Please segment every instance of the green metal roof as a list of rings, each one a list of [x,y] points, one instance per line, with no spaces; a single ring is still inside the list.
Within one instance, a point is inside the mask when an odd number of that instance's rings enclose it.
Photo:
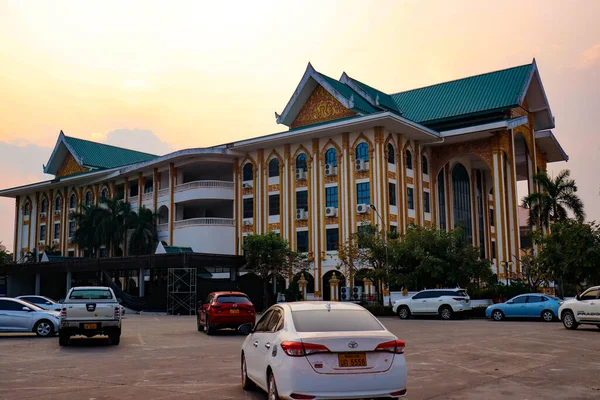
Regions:
[[[164,246],[165,251],[167,254],[180,253],[193,253],[193,249],[190,247],[184,247],[168,246]]]
[[[75,156],[81,159],[84,165],[89,167],[103,169],[115,168],[132,164],[151,160],[157,158],[158,156],[145,153],[104,144],[94,142],[76,138],[65,136],[65,140],[70,148],[75,152]]]
[[[369,114],[381,111],[375,108],[366,100],[355,91],[351,88],[343,83],[336,80],[320,73],[318,74],[325,79],[329,84],[343,96],[348,100],[352,97],[354,105],[353,110],[363,114]]]
[[[403,114],[401,110],[390,95],[376,89],[355,79],[350,78],[352,81],[366,92],[374,99],[378,99],[380,105],[386,108],[399,114]]]
[[[419,123],[435,122],[488,111],[505,109],[518,106],[519,98],[525,88],[530,75],[532,64],[520,66],[421,88],[395,94],[391,94],[393,99],[403,113],[403,117]]]

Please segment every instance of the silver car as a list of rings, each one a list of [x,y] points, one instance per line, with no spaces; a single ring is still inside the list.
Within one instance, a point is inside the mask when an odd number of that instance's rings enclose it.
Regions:
[[[59,320],[60,312],[45,310],[33,304],[18,299],[8,298],[0,298],[0,333],[13,332],[32,332],[41,337],[49,337],[55,335],[59,329]]]
[[[34,295],[28,295],[24,296],[19,296],[15,298],[34,304],[43,309],[53,311],[61,311],[62,305],[54,300],[44,296]]]

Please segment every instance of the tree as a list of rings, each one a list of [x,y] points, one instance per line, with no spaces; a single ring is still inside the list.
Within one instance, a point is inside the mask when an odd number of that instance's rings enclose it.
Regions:
[[[105,212],[102,208],[95,205],[84,205],[81,212],[73,212],[70,217],[75,221],[77,228],[73,234],[72,242],[78,245],[80,248],[87,249],[92,258],[98,256],[98,249],[108,242],[106,226],[102,221],[105,216]]]
[[[300,267],[305,263],[306,258],[303,256],[290,250],[288,242],[273,231],[263,234],[252,234],[245,237],[243,247],[244,254],[246,261],[246,268],[263,279],[264,287],[264,304],[268,305],[269,292],[268,283],[268,277],[282,275],[292,269]]]
[[[45,246],[44,251],[47,255],[60,255],[61,253],[60,249],[55,245],[50,245],[52,246]]]
[[[551,234],[543,236],[540,232],[534,234],[534,241],[542,246],[538,258],[542,265],[543,271],[548,280],[558,281],[561,286],[565,283],[572,284],[579,284],[585,282],[594,283],[600,281],[600,228],[595,222],[585,223],[572,219],[566,219],[553,224]],[[560,294],[564,296],[562,289]]]
[[[520,260],[522,271],[525,281],[531,292],[536,292],[538,287],[551,281],[551,280],[545,267],[540,261],[538,256],[529,251]]]
[[[133,230],[131,234],[128,249],[129,247],[129,254],[136,255],[147,255],[152,253],[158,241],[158,235],[156,225],[157,215],[148,209],[142,206],[137,213],[133,212],[129,214],[129,218],[126,224]]]
[[[12,254],[8,251],[4,245],[3,246],[1,241],[0,243],[0,267],[5,265],[12,264],[13,262]]]
[[[585,218],[583,203],[576,193],[578,188],[574,180],[570,178],[570,170],[563,170],[553,179],[544,172],[540,172],[533,177],[533,181],[537,184],[540,190],[536,192],[531,193],[522,200],[522,205],[529,209],[529,225],[533,225],[549,227],[552,223],[567,219],[568,215],[567,211],[570,210],[578,221],[582,222]]]
[[[112,256],[115,256],[119,247],[123,242],[128,230],[133,227],[136,220],[135,214],[131,208],[131,203],[116,199],[103,199],[101,223],[100,229],[104,232],[104,238],[106,247],[111,250]]]

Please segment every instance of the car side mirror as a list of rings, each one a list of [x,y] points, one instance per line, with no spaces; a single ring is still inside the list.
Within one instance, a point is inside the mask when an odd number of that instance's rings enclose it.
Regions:
[[[244,335],[248,335],[252,330],[252,324],[248,323],[246,324],[240,325],[237,330],[240,333]]]
[[[514,301],[510,300],[506,302],[508,303],[506,304],[514,304]]]
[[[22,310],[28,312],[32,312],[33,310],[28,307],[24,307],[26,306],[22,307]]]
[[[576,300],[580,301],[581,299],[579,294],[577,295],[576,296]]]

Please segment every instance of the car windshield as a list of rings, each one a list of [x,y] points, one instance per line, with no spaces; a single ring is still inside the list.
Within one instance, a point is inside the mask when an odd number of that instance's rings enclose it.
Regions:
[[[81,290],[75,290],[70,294],[70,299],[79,299],[100,300],[105,300],[112,299],[112,295],[110,291],[105,289],[83,289]]]
[[[374,316],[366,310],[358,310],[334,309],[330,311],[326,310],[309,310],[293,311],[292,314],[293,321],[297,332],[338,332],[361,331],[383,331],[384,329]]]
[[[244,304],[251,304],[251,302],[247,297],[239,295],[222,295],[217,298],[216,302],[218,303],[222,303],[229,304],[227,303]]]

